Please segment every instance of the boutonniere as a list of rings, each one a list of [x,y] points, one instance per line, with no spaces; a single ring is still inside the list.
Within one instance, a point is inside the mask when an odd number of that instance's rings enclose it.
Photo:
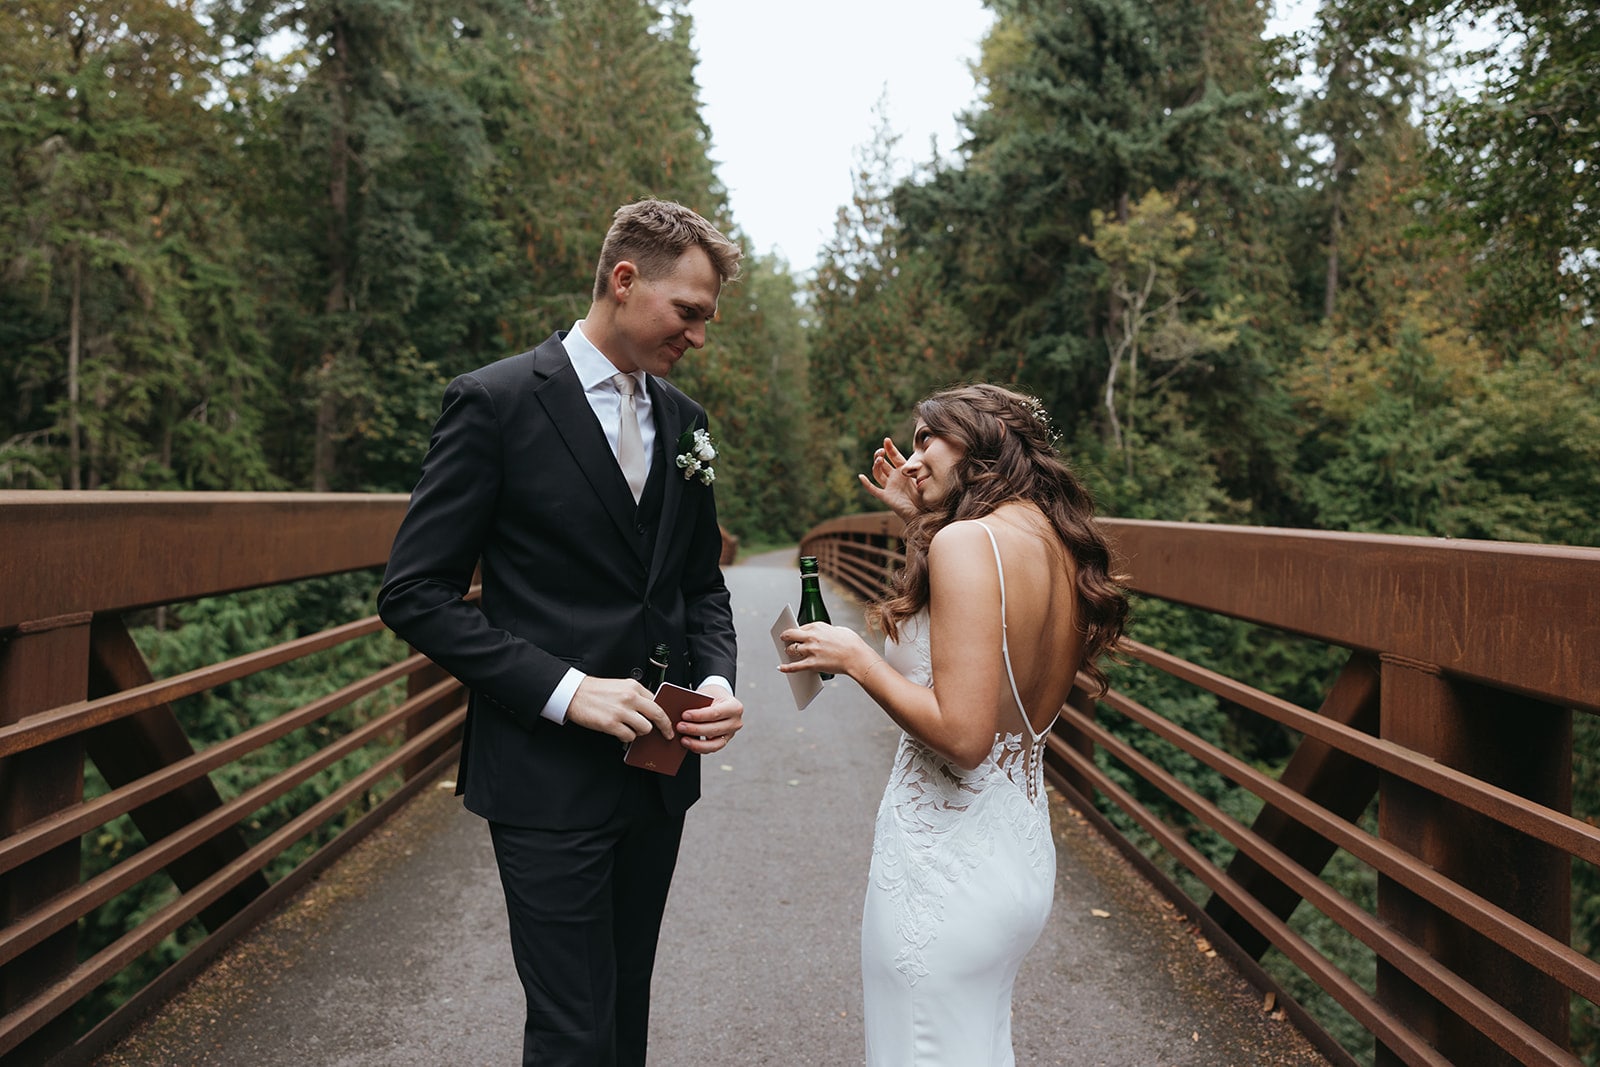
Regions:
[[[710,486],[716,477],[713,462],[718,454],[709,434],[704,428],[682,433],[678,440],[679,453],[676,458],[676,466],[682,470],[684,479],[698,478],[701,483]]]

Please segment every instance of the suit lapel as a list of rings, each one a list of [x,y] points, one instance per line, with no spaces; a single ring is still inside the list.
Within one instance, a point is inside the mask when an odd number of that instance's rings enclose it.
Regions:
[[[589,405],[575,371],[556,335],[542,343],[535,351],[534,369],[535,393],[563,440],[574,462],[601,500],[606,511],[626,540],[635,541],[635,507],[631,493],[602,430]]]
[[[662,509],[646,588],[653,585],[662,568],[676,520],[685,486],[685,481],[675,464],[678,453],[677,441],[684,427],[682,413],[653,376],[646,376],[655,419],[657,438],[657,462],[664,465],[664,479]]]

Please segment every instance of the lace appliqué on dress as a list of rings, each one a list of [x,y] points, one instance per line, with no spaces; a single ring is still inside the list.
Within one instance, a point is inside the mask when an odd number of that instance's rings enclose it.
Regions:
[[[905,945],[896,956],[895,967],[913,984],[927,973],[922,954],[938,933],[948,889],[993,854],[999,835],[1015,836],[1035,870],[1054,861],[1048,809],[1041,789],[1030,802],[1026,781],[1012,780],[1013,772],[1022,779],[1025,767],[1038,762],[1024,759],[1024,744],[1021,734],[998,735],[988,758],[972,772],[963,772],[916,739],[902,734],[893,771],[878,814],[874,848],[878,886],[888,894],[894,906],[897,930]]]

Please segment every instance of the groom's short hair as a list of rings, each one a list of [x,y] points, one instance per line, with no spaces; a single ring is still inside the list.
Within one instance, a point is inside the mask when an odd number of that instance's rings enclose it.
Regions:
[[[593,298],[598,301],[609,294],[609,277],[616,264],[625,260],[632,262],[644,278],[656,278],[668,273],[685,251],[695,244],[705,250],[724,284],[738,277],[742,249],[696,212],[675,202],[645,199],[619,207],[604,241],[596,271]]]

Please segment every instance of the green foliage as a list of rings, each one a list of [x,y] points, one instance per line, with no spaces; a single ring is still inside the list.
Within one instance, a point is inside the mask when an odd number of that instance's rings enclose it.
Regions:
[[[1020,384],[1038,393],[1065,427],[1092,425],[1114,440],[1129,402],[1113,370],[1133,365],[1134,344],[1149,339],[1172,354],[1165,387],[1187,395],[1185,428],[1197,434],[1225,495],[1277,500],[1292,448],[1276,372],[1296,350],[1291,311],[1295,297],[1289,269],[1296,207],[1306,196],[1292,184],[1292,133],[1282,120],[1281,44],[1263,42],[1260,8],[1225,0],[1184,8],[1133,0],[1099,0],[1075,5],[1001,3],[978,70],[984,100],[966,119],[972,132],[959,161],[896,188],[894,199],[909,247],[935,261],[947,303],[962,315],[971,346],[967,375]],[[1142,233],[1134,243],[1097,257],[1092,243],[1107,226]],[[1167,208],[1148,208],[1154,227],[1133,221],[1135,199],[1153,188],[1167,193]],[[1154,264],[1166,291],[1140,308],[1131,306]],[[1141,441],[1121,456],[1124,468],[1139,466]]]
[[[1600,130],[1600,27],[1591,5],[1575,0],[1528,0],[1510,5],[1468,2],[1460,6],[1480,12],[1521,48],[1487,51],[1483,90],[1473,99],[1452,101],[1445,109],[1436,172],[1452,210],[1446,222],[1466,228],[1483,246],[1477,277],[1488,291],[1488,304],[1508,318],[1497,325],[1525,338],[1523,324],[1536,317],[1573,315],[1590,321],[1600,305],[1600,268],[1594,257],[1600,245],[1600,214],[1593,203],[1595,150]],[[1417,5],[1430,12],[1435,3]]]
[[[1460,327],[1441,327],[1418,300],[1400,318],[1391,343],[1358,348],[1351,338],[1333,338],[1303,370],[1298,383],[1309,415],[1303,445],[1305,469],[1300,491],[1324,528],[1425,535],[1585,544],[1600,543],[1595,517],[1600,491],[1592,476],[1600,411],[1595,402],[1598,364],[1588,358],[1555,364],[1539,351],[1496,366]]]
[[[25,4],[8,17],[0,55],[0,341],[7,356],[0,371],[0,473],[9,487],[268,488],[276,484],[259,447],[262,353],[252,321],[254,299],[243,283],[237,216],[226,192],[236,173],[210,155],[230,132],[208,101],[217,84],[215,44],[193,13],[160,0],[128,0],[88,6],[58,0]]]
[[[943,272],[933,260],[908,250],[891,198],[897,140],[880,112],[874,141],[859,152],[851,203],[838,209],[834,234],[819,262],[809,299],[815,322],[811,334],[812,409],[817,424],[813,441],[818,514],[828,516],[862,510],[874,503],[863,492],[856,475],[869,469],[872,455],[885,437],[900,436],[904,445],[913,404],[928,393],[959,380],[975,361],[968,351],[970,334],[946,297]]]
[[[764,256],[743,261],[742,280],[724,289],[708,346],[683,361],[675,371],[675,382],[706,407],[719,453],[717,464],[719,521],[743,540],[794,542],[814,523],[813,431],[811,425],[811,375],[807,341],[796,302],[796,284],[781,263]]]
[[[1276,697],[1313,709],[1319,705],[1346,657],[1344,651],[1253,625],[1153,599],[1135,598],[1128,637],[1224,675],[1247,680],[1253,686]],[[1107,667],[1114,688],[1161,715],[1176,726],[1254,766],[1276,775],[1298,742],[1299,737],[1282,726],[1145,665],[1132,660]],[[1233,817],[1248,824],[1259,809],[1260,801],[1229,784],[1224,777],[1185,752],[1115,714],[1109,714],[1110,729],[1203,796],[1221,806]],[[1186,830],[1194,844],[1216,863],[1225,864],[1234,849],[1163,795],[1125,776],[1121,782],[1170,824]],[[1188,885],[1204,900],[1208,892],[1191,880]]]
[[[1125,471],[1132,475],[1134,451],[1124,439],[1124,426],[1130,434],[1137,426],[1136,413],[1147,395],[1156,397],[1175,376],[1207,365],[1206,358],[1231,347],[1238,339],[1238,317],[1229,307],[1214,307],[1208,317],[1200,321],[1185,314],[1184,306],[1195,293],[1188,274],[1197,224],[1191,215],[1179,209],[1176,199],[1151,190],[1116,219],[1097,209],[1090,212],[1091,233],[1083,238],[1103,269],[1103,284],[1118,311],[1108,326],[1107,341],[1110,357],[1104,393],[1104,409],[1113,445],[1123,454]],[[1144,361],[1146,378],[1141,378],[1141,356]],[[1125,376],[1119,390],[1118,374]]]

